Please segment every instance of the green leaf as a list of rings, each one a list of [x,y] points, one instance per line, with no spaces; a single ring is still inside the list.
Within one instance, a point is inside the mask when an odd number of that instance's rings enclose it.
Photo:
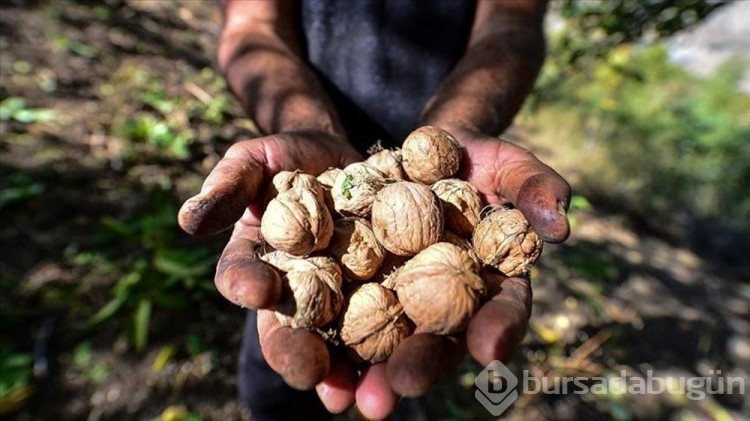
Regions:
[[[346,176],[343,183],[342,184],[342,193],[346,199],[351,199],[351,195],[350,190],[354,187],[353,180],[353,176],[351,175],[346,175]]]
[[[25,99],[18,97],[9,97],[0,103],[0,120],[6,121],[11,119],[16,113],[22,110],[26,107],[26,103]]]
[[[108,302],[105,306],[101,308],[91,317],[87,320],[84,326],[85,329],[89,329],[105,321],[117,313],[126,301],[128,297],[125,295],[120,296],[118,295]]]
[[[32,371],[32,359],[29,354],[13,353],[0,354],[0,401],[13,391],[26,386],[30,382]]]
[[[151,300],[143,299],[139,303],[134,315],[133,338],[133,342],[136,350],[141,351],[145,348],[148,342],[148,334],[152,310],[152,304]]]

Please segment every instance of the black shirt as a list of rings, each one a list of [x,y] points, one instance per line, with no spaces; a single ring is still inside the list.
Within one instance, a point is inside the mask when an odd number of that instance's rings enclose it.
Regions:
[[[334,102],[352,143],[362,150],[381,138],[385,147],[399,146],[410,131],[415,128],[420,114],[429,98],[464,53],[468,41],[476,4],[474,0],[302,0],[301,21],[308,59]]]

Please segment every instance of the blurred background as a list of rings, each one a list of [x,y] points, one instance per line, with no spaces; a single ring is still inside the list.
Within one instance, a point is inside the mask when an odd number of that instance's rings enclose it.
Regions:
[[[202,179],[233,141],[257,135],[253,123],[244,118],[213,63],[221,15],[212,1],[16,1],[2,4],[0,24],[0,416],[26,419],[250,419],[236,400],[236,362],[244,311],[221,300],[212,285],[213,266],[227,236],[195,240],[179,230],[174,216],[183,200],[198,191]],[[528,369],[537,378],[632,376],[646,377],[648,371],[667,380],[693,376],[750,378],[750,77],[750,2],[682,1],[559,1],[551,1],[548,25],[549,57],[535,90],[507,137],[531,149],[570,181],[574,190],[570,218],[574,233],[564,245],[549,245],[533,274],[534,312],[528,334],[509,367],[516,375]],[[506,417],[522,419],[738,419],[750,413],[750,398],[737,392],[693,401],[681,392],[641,395],[615,390],[605,394],[522,394]],[[455,377],[421,398],[402,401],[394,419],[487,419],[492,417],[474,398],[474,378],[482,368],[468,358]],[[356,410],[342,418],[357,419]]]

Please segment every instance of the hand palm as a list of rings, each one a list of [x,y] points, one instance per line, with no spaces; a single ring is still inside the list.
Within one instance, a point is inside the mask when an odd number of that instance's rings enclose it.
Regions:
[[[414,334],[400,345],[386,364],[379,364],[364,370],[358,380],[354,367],[341,356],[329,355],[319,335],[279,326],[275,318],[259,317],[259,335],[264,348],[274,348],[265,354],[269,364],[289,382],[308,389],[314,384],[325,405],[333,412],[343,411],[356,401],[365,415],[374,418],[387,415],[396,403],[394,391],[401,395],[420,395],[445,376],[452,374],[467,350],[483,365],[495,359],[506,360],[524,334],[531,307],[531,291],[527,280],[486,273],[491,298],[471,320],[465,338],[451,338],[425,333]],[[322,134],[282,134],[240,142],[232,147],[206,180],[200,193],[186,202],[180,212],[180,224],[188,232],[202,235],[213,234],[228,228],[236,221],[232,235],[219,261],[215,281],[219,292],[235,304],[251,308],[270,308],[280,299],[281,281],[277,272],[255,258],[254,251],[259,238],[259,220],[263,207],[263,189],[278,171],[298,169],[316,175],[330,167],[341,167],[362,158],[349,144]],[[517,146],[487,136],[459,133],[458,138],[465,150],[460,177],[474,183],[489,203],[513,203],[524,213],[538,232],[548,241],[563,241],[569,231],[564,216],[570,188],[554,171]],[[318,349],[320,358],[317,364],[307,364],[310,349]]]

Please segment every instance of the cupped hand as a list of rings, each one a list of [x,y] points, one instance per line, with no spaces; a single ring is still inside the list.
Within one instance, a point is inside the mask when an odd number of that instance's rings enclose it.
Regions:
[[[509,278],[497,272],[485,270],[482,275],[488,286],[488,298],[470,322],[464,335],[458,339],[426,333],[420,333],[408,338],[398,346],[387,363],[388,383],[397,394],[405,396],[417,396],[423,394],[436,383],[453,374],[467,351],[480,365],[487,365],[494,360],[507,361],[524,336],[531,313],[532,293],[529,279]],[[556,172],[520,146],[492,137],[454,127],[442,127],[455,136],[463,148],[463,160],[458,178],[467,180],[477,187],[486,202],[492,204],[512,204],[524,214],[534,229],[546,242],[563,242],[570,234],[566,213],[571,195],[569,184]]]
[[[350,163],[363,160],[361,156],[346,142],[322,133],[288,133],[241,141],[232,146],[206,179],[199,194],[187,200],[181,208],[178,217],[180,225],[187,232],[196,235],[213,235],[234,226],[230,239],[219,260],[214,281],[218,290],[226,299],[242,307],[258,309],[258,332],[263,355],[271,368],[282,376],[286,383],[299,389],[316,389],[326,407],[333,413],[343,412],[357,402],[364,415],[373,419],[385,417],[395,405],[397,397],[388,385],[384,364],[373,366],[358,373],[345,356],[329,350],[320,334],[309,331],[280,325],[273,312],[264,310],[272,308],[281,298],[281,280],[277,271],[256,257],[256,252],[260,239],[260,221],[264,205],[265,189],[274,175],[283,170],[299,170],[311,174],[318,174],[330,167],[343,167]]]
[[[531,289],[527,279],[507,278],[497,273],[487,272],[482,275],[488,283],[489,298],[470,322],[465,336],[457,338],[418,332],[402,342],[387,362],[367,367],[358,373],[345,356],[329,351],[319,334],[280,325],[271,312],[260,312],[258,319],[260,340],[266,360],[289,384],[301,389],[315,388],[328,410],[335,413],[344,411],[356,402],[364,416],[374,419],[386,417],[395,407],[397,396],[417,396],[423,394],[438,382],[452,375],[467,351],[483,366],[494,360],[506,361],[524,336],[531,312]],[[340,167],[362,159],[349,144],[322,134],[297,134],[271,136],[240,142],[234,145],[207,178],[200,193],[186,202],[180,211],[179,220],[183,229],[193,234],[208,235],[220,232],[234,225],[232,236],[219,261],[215,281],[219,292],[229,300],[244,307],[261,309],[273,307],[281,296],[281,281],[276,271],[255,257],[256,246],[259,240],[259,222],[263,208],[263,189],[278,171],[298,169],[316,175],[330,167]],[[538,233],[548,242],[562,242],[568,237],[569,229],[565,215],[570,197],[570,187],[556,172],[519,146],[491,137],[454,128],[444,127],[457,138],[464,148],[461,177],[475,184],[488,203],[511,203],[521,210]]]

